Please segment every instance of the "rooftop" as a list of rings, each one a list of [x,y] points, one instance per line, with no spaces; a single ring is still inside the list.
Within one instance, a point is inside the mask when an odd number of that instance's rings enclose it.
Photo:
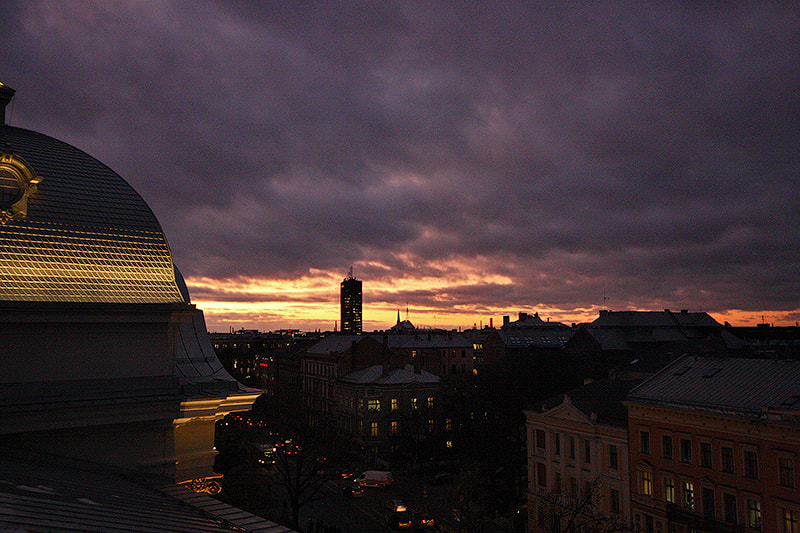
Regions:
[[[385,374],[383,365],[375,365],[365,369],[352,372],[342,377],[341,381],[346,382],[362,384],[393,385],[416,383],[437,383],[441,381],[439,377],[423,370],[417,373],[412,365],[407,365],[403,368],[399,368],[392,370]]]
[[[62,531],[72,531],[106,533],[216,533],[220,532],[291,533],[289,529],[216,500],[206,495],[195,493],[183,486],[160,484],[157,479],[144,477],[140,474],[88,463],[51,457],[37,459],[16,457],[17,451],[3,450],[0,459],[0,530],[31,533]]]
[[[769,412],[791,411],[800,415],[800,361],[763,359],[698,357],[686,355],[676,360],[632,391],[628,399],[633,403],[658,404],[676,408],[726,413],[759,418]]]
[[[81,150],[46,135],[0,123],[0,301],[127,303],[180,303],[185,301],[179,287],[168,244],[160,226],[149,207],[127,182],[109,168]]]

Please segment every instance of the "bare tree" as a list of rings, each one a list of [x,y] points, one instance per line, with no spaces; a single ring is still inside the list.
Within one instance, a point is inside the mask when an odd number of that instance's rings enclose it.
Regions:
[[[283,488],[287,495],[287,501],[291,514],[291,526],[299,530],[299,514],[301,508],[318,497],[323,486],[330,477],[329,471],[339,462],[343,449],[343,444],[331,422],[330,416],[304,411],[295,410],[289,417],[285,415],[280,432],[284,438],[282,445],[278,447],[272,472],[273,483]]]
[[[540,528],[549,533],[616,533],[629,532],[631,528],[618,516],[606,516],[599,512],[600,505],[600,489],[596,483],[591,483],[580,494],[568,495],[559,490],[551,491],[540,495],[540,504],[537,520]]]
[[[458,479],[455,497],[453,504],[459,523],[460,530],[470,533],[512,533],[519,530],[522,524],[518,524],[519,507],[513,502],[504,497],[493,481],[491,474],[485,463],[476,462],[461,473]]]

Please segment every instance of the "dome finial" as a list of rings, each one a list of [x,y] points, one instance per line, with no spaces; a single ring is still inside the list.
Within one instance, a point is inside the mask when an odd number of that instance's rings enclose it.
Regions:
[[[7,104],[11,102],[15,93],[14,89],[0,82],[0,124],[5,124],[5,108]]]

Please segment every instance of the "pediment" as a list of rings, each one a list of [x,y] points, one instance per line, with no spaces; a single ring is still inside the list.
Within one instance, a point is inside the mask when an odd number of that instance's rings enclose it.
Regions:
[[[547,418],[563,420],[591,424],[592,422],[590,418],[572,404],[565,401],[544,413],[543,416]]]

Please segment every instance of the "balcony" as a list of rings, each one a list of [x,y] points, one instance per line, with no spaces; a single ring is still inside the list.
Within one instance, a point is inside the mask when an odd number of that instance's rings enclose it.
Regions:
[[[701,532],[730,533],[744,533],[753,531],[742,525],[733,524],[711,517],[704,516],[699,513],[676,504],[667,504],[666,509],[666,518],[671,523],[680,524]]]

